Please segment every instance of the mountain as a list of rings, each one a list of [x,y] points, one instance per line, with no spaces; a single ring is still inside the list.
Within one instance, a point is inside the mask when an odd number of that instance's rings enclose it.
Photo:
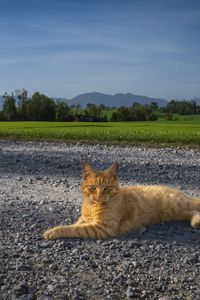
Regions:
[[[113,106],[117,107],[124,106],[128,107],[132,106],[132,104],[136,102],[142,104],[147,104],[151,102],[156,102],[160,106],[166,106],[167,102],[167,100],[163,99],[151,98],[151,97],[136,95],[129,93],[126,94],[120,93],[114,95],[110,95],[96,92],[93,92],[89,93],[81,94],[71,99],[69,102],[70,105],[74,105],[79,104],[83,107],[86,107],[88,103],[93,103],[97,105],[103,104],[107,106],[113,107]]]
[[[70,105],[74,105],[79,104],[84,108],[86,107],[88,103],[93,103],[97,105],[104,104],[104,105],[112,107],[113,106],[117,107],[124,106],[130,107],[135,102],[137,102],[141,104],[146,104],[152,102],[157,102],[159,106],[166,106],[167,102],[167,100],[148,97],[146,96],[142,96],[136,95],[129,93],[126,94],[120,93],[113,95],[105,94],[97,92],[90,92],[92,93],[87,93],[81,94],[69,100],[65,98],[59,97],[53,97],[54,101],[63,101],[69,104]],[[3,96],[0,96],[0,110],[2,109],[3,103]]]
[[[191,99],[195,101],[197,105],[200,105],[200,98],[198,97],[193,97],[195,98]]]

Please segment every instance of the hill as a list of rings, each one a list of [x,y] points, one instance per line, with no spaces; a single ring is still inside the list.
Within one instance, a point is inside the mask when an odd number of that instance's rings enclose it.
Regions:
[[[193,100],[197,103],[196,104],[200,105],[200,98],[199,97],[195,97],[191,100]]]
[[[88,103],[94,103],[97,105],[103,104],[107,106],[114,107],[112,106],[118,107],[123,106],[130,107],[135,102],[137,102],[141,104],[147,104],[151,102],[156,102],[160,106],[166,106],[168,100],[153,98],[145,96],[136,95],[129,93],[126,94],[120,93],[114,95],[110,95],[96,92],[90,92],[92,93],[87,93],[81,94],[71,99],[69,102],[72,105],[79,104],[83,107],[86,107]]]

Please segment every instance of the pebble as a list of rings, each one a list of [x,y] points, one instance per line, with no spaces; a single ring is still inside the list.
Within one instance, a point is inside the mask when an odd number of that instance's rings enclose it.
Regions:
[[[14,292],[16,296],[21,296],[25,294],[28,294],[28,286],[26,282],[24,281],[20,282],[17,286],[14,286]]]
[[[39,300],[53,300],[53,298],[49,296],[40,296],[36,299]]]
[[[45,256],[42,260],[42,263],[47,264],[51,263],[52,261],[50,258],[46,257]]]
[[[134,298],[135,296],[135,289],[134,288],[129,286],[127,289],[126,293],[126,297],[129,298]]]
[[[87,254],[84,254],[80,255],[80,260],[89,260],[89,256]]]

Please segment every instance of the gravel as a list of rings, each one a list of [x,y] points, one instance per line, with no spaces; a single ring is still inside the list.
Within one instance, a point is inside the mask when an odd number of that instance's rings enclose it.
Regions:
[[[0,299],[22,300],[87,299],[91,300],[116,299],[157,299],[161,300],[184,299],[191,300],[200,298],[200,231],[191,228],[186,222],[174,222],[150,226],[122,237],[106,241],[83,239],[62,239],[54,241],[45,241],[42,237],[42,232],[49,227],[54,225],[74,222],[80,214],[81,195],[80,191],[81,169],[82,160],[85,159],[97,168],[105,168],[117,160],[121,162],[120,176],[122,184],[165,184],[174,186],[194,196],[200,196],[200,153],[197,149],[165,148],[161,149],[149,148],[108,146],[102,145],[88,146],[79,144],[73,145],[51,143],[31,142],[0,141],[0,288]]]

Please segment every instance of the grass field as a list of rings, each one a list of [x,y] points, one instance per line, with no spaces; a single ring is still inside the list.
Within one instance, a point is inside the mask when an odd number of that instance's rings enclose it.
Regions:
[[[145,143],[159,146],[164,144],[199,146],[200,144],[200,118],[194,118],[193,120],[181,121],[166,121],[144,122],[113,122],[97,123],[75,122],[0,122],[0,138],[12,139],[35,140],[60,141],[76,142],[118,144],[118,143],[125,144],[136,144]]]

